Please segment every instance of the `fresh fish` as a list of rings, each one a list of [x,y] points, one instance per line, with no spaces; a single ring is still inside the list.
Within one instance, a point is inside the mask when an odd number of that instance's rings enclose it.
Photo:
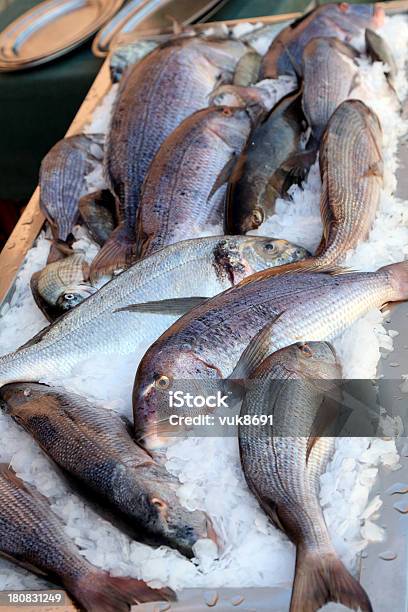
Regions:
[[[330,118],[341,102],[348,98],[352,90],[357,85],[358,69],[355,59],[359,54],[349,46],[334,38],[314,38],[306,45],[303,55],[303,98],[302,102],[304,113],[312,132],[315,143],[319,143]]]
[[[200,511],[190,512],[182,506],[177,496],[179,481],[168,473],[165,467],[155,462],[149,454],[133,442],[121,417],[110,410],[90,405],[85,398],[59,389],[35,383],[15,383],[4,387],[0,391],[0,399],[7,413],[23,427],[38,443],[43,450],[77,486],[84,497],[109,511],[109,519],[136,540],[155,546],[167,545],[177,549],[189,558],[194,556],[193,547],[199,538],[215,537],[209,518]]]
[[[274,269],[271,273],[279,274],[303,270],[320,269],[332,269],[342,263],[348,251],[355,248],[368,237],[377,213],[383,179],[382,132],[377,115],[360,100],[345,100],[334,112],[324,133],[320,148],[319,160],[322,183],[320,206],[323,223],[323,237],[314,257]]]
[[[31,381],[48,380],[55,374],[58,378],[69,373],[73,365],[98,354],[128,354],[145,345],[148,338],[160,334],[177,315],[173,315],[160,322],[157,317],[134,313],[123,310],[133,304],[179,297],[212,296],[237,283],[248,275],[272,265],[278,265],[307,256],[307,251],[285,241],[251,236],[245,237],[220,236],[186,241],[165,248],[139,262],[113,279],[82,303],[64,315],[52,325],[42,331],[25,346],[15,352],[0,358],[0,386],[8,382],[23,380]]]
[[[118,83],[127,69],[142,60],[147,55],[157,47],[159,43],[155,40],[146,39],[144,40],[137,40],[121,46],[114,51],[110,56],[109,66],[111,79],[112,83]]]
[[[78,135],[65,138],[52,147],[41,163],[39,179],[40,191],[40,207],[49,222],[54,240],[48,260],[49,263],[61,258],[65,254],[70,253],[70,244],[72,240],[72,229],[78,218],[78,205],[80,197],[86,192],[86,185],[85,176],[98,164],[102,163],[104,135]]]
[[[239,156],[249,136],[251,128],[251,120],[245,109],[224,107],[211,107],[195,113],[183,121],[164,142],[155,157],[146,176],[142,190],[137,219],[138,257],[142,258],[165,246],[172,244],[184,239],[197,237],[209,226],[213,226],[213,234],[222,234],[226,185],[236,157]]]
[[[138,367],[133,394],[134,419],[137,439],[149,448],[156,448],[168,442],[162,433],[168,426],[162,417],[169,405],[168,393],[177,381],[198,380],[219,385],[219,380],[227,377],[244,379],[266,355],[298,341],[317,341],[333,339],[357,319],[373,308],[381,308],[386,302],[408,300],[408,261],[384,267],[373,273],[352,273],[335,276],[327,273],[304,273],[283,275],[270,278],[258,274],[245,280],[238,285],[197,306],[179,319],[149,348]],[[250,342],[261,331],[256,350],[244,351]]]
[[[114,198],[109,190],[101,190],[82,197],[79,203],[79,211],[83,221],[94,241],[101,245],[105,243],[116,226],[116,215]]]
[[[284,97],[255,128],[247,145],[234,168],[230,179],[227,199],[225,223],[226,233],[235,234],[242,234],[259,227],[266,218],[273,214],[277,198],[285,196],[289,187],[295,182],[299,182],[305,175],[299,163],[303,157],[301,149],[301,139],[304,129],[303,121],[304,117],[301,105],[301,90]]]
[[[236,67],[233,81],[234,85],[246,87],[256,83],[258,79],[262,56],[251,48],[247,53],[244,54],[238,62]]]
[[[379,61],[386,65],[386,71],[385,73],[388,81],[393,90],[395,91],[395,81],[398,71],[395,59],[389,46],[385,40],[373,30],[367,28],[365,31],[365,40],[367,52],[373,62]]]
[[[105,158],[105,172],[108,178],[110,187],[117,199],[118,218],[119,224],[92,264],[91,273],[93,277],[129,266],[136,259],[136,215],[142,184],[152,160],[162,143],[181,122],[195,111],[208,106],[208,96],[220,82],[231,82],[237,62],[246,50],[245,44],[234,40],[209,40],[202,38],[184,36],[159,46],[129,71],[121,83],[116,104],[113,111]]]
[[[289,25],[276,36],[263,59],[260,72],[260,78],[276,78],[280,75],[285,74],[300,76],[302,72],[302,59],[304,48],[312,38],[323,37],[334,37],[347,43],[355,36],[363,32],[367,27],[376,28],[383,24],[384,18],[384,11],[382,7],[376,4],[349,4],[345,1],[338,4],[324,4],[311,11]]]
[[[106,572],[92,565],[81,555],[79,550],[67,536],[60,520],[51,510],[46,498],[39,494],[37,490],[17,478],[13,471],[3,464],[0,468],[0,555],[47,579],[65,588],[80,608],[89,612],[127,612],[132,604],[153,601],[175,599],[174,593],[169,589],[153,590],[145,582],[131,578],[113,577]]]
[[[341,562],[331,541],[319,501],[320,477],[334,451],[334,438],[330,436],[330,419],[334,419],[341,403],[340,385],[341,371],[331,346],[323,342],[312,342],[307,344],[294,344],[271,355],[251,374],[241,411],[241,416],[249,416],[249,424],[239,426],[239,442],[242,467],[249,487],[266,513],[278,528],[282,529],[296,546],[296,565],[290,612],[314,612],[330,601],[338,602],[351,609],[371,612],[372,608],[366,593]],[[272,421],[266,425],[253,425],[253,418],[267,415]]]
[[[82,255],[75,254],[46,265],[42,270],[33,274],[30,282],[32,293],[37,305],[45,315],[49,321],[54,321],[58,317],[77,305],[96,291],[96,287],[92,285],[89,279],[89,265]]]

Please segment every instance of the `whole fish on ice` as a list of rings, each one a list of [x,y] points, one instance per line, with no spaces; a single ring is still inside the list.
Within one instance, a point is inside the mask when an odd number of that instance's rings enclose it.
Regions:
[[[95,292],[96,288],[91,284],[89,276],[89,265],[82,255],[77,253],[60,260],[47,264],[43,269],[33,274],[30,281],[30,284],[33,296],[38,306],[50,322],[54,320],[81,302]]]
[[[197,380],[218,385],[221,378],[231,377],[239,379],[246,378],[266,355],[298,341],[317,341],[333,339],[357,319],[373,308],[380,308],[388,302],[408,300],[408,261],[381,267],[377,272],[334,275],[308,272],[270,277],[259,275],[247,278],[238,285],[195,307],[175,322],[147,351],[140,363],[136,375],[133,394],[135,433],[146,447],[155,448],[167,443],[168,424],[162,416],[168,413],[169,395],[176,381]],[[255,348],[245,351],[251,340],[260,334]],[[182,411],[189,413],[186,405]]]
[[[331,541],[319,501],[320,479],[334,451],[334,438],[330,436],[330,420],[334,419],[341,403],[339,383],[341,371],[331,346],[323,342],[312,342],[305,344],[294,344],[271,355],[251,373],[240,416],[249,416],[248,425],[239,426],[239,441],[241,461],[247,483],[263,509],[278,528],[282,529],[296,546],[296,565],[290,612],[315,612],[329,601],[339,602],[351,609],[371,612],[372,608],[366,593],[341,562]],[[271,416],[266,425],[253,425],[254,417]]]
[[[360,100],[345,100],[334,112],[324,133],[320,147],[319,163],[322,182],[320,201],[320,207],[323,224],[323,237],[313,258],[274,269],[270,272],[278,274],[304,270],[332,268],[342,263],[348,251],[355,248],[368,237],[378,210],[383,179],[382,131],[377,115]]]
[[[260,79],[269,78],[276,78],[280,75],[285,74],[298,76],[302,75],[302,58],[305,47],[310,40],[319,37],[333,37],[348,43],[353,37],[357,36],[367,28],[376,28],[382,25],[384,18],[384,9],[377,4],[349,4],[345,1],[338,4],[324,4],[304,15],[286,27],[275,37],[263,59],[260,71]]]
[[[256,126],[243,152],[239,158],[232,172],[229,183],[225,217],[226,233],[241,234],[259,227],[263,221],[274,213],[276,200],[286,195],[288,189],[295,182],[299,182],[304,176],[303,168],[304,160],[301,149],[301,140],[305,125],[301,102],[302,92],[298,91],[285,96]]]
[[[236,64],[247,49],[244,43],[232,40],[207,40],[203,37],[182,36],[159,46],[131,68],[121,82],[117,100],[113,111],[105,156],[105,172],[109,181],[109,185],[117,200],[118,226],[93,262],[91,272],[93,277],[129,266],[136,259],[136,214],[140,199],[140,191],[147,171],[154,156],[165,139],[182,121],[194,112],[207,106],[210,93],[221,82],[231,82]]]
[[[39,381],[67,375],[75,365],[92,356],[100,354],[128,354],[145,345],[146,341],[153,336],[158,337],[177,316],[179,311],[164,318],[130,311],[130,305],[146,302],[195,296],[212,296],[237,283],[247,276],[268,266],[278,265],[307,256],[307,251],[285,241],[252,236],[245,237],[218,236],[185,241],[165,248],[137,263],[127,270],[114,278],[93,295],[46,328],[25,345],[15,352],[0,358],[0,386],[8,382],[23,380]],[[182,312],[191,307],[189,303],[182,307]]]
[[[98,506],[109,511],[108,519],[136,540],[156,546],[167,545],[177,549],[188,557],[193,557],[193,545],[201,538],[214,537],[210,521],[203,512],[190,512],[182,506],[177,496],[179,481],[168,473],[164,467],[156,463],[148,453],[133,442],[121,417],[113,412],[101,407],[91,405],[85,398],[60,389],[35,383],[13,383],[0,389],[0,401],[8,414],[32,436],[44,451],[62,470],[79,489],[80,494]]]
[[[86,192],[86,183],[85,176],[97,165],[102,163],[104,136],[79,134],[65,138],[56,143],[42,160],[39,177],[40,197],[40,207],[49,222],[53,237],[53,243],[49,254],[48,263],[54,261],[71,252],[69,247],[72,240],[72,229],[78,218],[78,206],[80,198]]]
[[[132,604],[155,601],[161,601],[176,598],[170,589],[153,590],[145,582],[131,578],[115,577],[92,565],[81,555],[79,550],[68,537],[60,520],[52,511],[46,499],[36,489],[17,478],[13,471],[3,464],[0,468],[0,555],[65,588],[80,607],[88,612],[128,612]]]
[[[152,162],[143,185],[137,217],[137,257],[142,258],[165,246],[186,239],[197,237],[211,225],[213,234],[222,234],[223,226],[226,185],[236,157],[239,156],[249,136],[251,128],[251,120],[244,108],[212,107],[196,112],[181,123],[164,142]]]

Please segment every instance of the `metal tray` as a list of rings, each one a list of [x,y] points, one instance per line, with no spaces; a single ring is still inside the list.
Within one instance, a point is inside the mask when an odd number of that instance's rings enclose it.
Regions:
[[[68,52],[81,44],[95,33],[121,6],[124,0],[47,0],[25,13],[9,25],[0,35],[0,71],[12,71],[19,70],[47,62]]]
[[[155,28],[168,24],[172,18],[183,26],[201,20],[208,19],[211,14],[228,0],[131,0],[99,31],[94,40],[92,46],[93,53],[99,57],[105,57],[112,48],[118,36],[140,30]]]
[[[395,472],[381,471],[372,495],[379,494],[383,501],[378,524],[386,526],[387,538],[383,543],[369,545],[359,563],[359,579],[371,598],[375,612],[406,612],[408,608],[408,514],[400,514],[393,506],[396,499],[387,492],[390,486],[396,482],[408,482],[408,450],[400,456],[401,469]],[[260,612],[287,612],[291,587],[289,583],[278,588],[228,589],[185,589],[179,596],[179,601],[168,608],[159,604],[146,604],[132,608],[141,612],[158,612],[165,609],[176,612],[203,612],[212,608],[216,612],[226,612],[230,610]],[[4,248],[0,253],[0,307],[10,298],[14,290],[14,280],[20,266],[43,226],[44,218],[39,208],[39,192],[37,188]],[[100,99],[109,91],[110,83],[108,62],[105,62],[67,134],[71,135],[80,132],[89,120]],[[408,303],[402,303],[392,308],[386,325],[401,332],[394,340],[395,349],[392,354],[406,372],[408,364],[408,341],[405,333],[408,310]],[[408,188],[408,143],[401,145],[399,156],[401,164],[397,174],[399,195],[406,196]],[[299,17],[299,13],[224,21],[227,26],[248,22],[278,23]],[[408,0],[381,3],[388,14],[408,11]],[[381,359],[378,370],[388,378],[399,377],[399,371],[389,365],[386,359]],[[379,554],[388,548],[397,554],[395,559],[388,561],[380,559]],[[218,597],[216,605],[210,607],[206,602],[216,590]],[[59,609],[66,612],[75,610],[67,597],[67,605]],[[398,444],[400,449],[408,449],[407,439],[401,439]],[[335,605],[327,605],[324,612],[333,612],[340,609]],[[241,604],[232,603],[238,595],[245,597]],[[149,35],[161,35],[163,30],[149,30]],[[193,28],[201,29],[209,24],[198,24]]]

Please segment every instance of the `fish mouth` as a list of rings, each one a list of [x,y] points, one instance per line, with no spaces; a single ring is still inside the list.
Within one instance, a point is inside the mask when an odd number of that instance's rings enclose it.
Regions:
[[[178,438],[182,436],[185,431],[181,426],[171,426],[168,419],[162,419],[164,420],[151,423],[146,430],[137,434],[136,439],[137,443],[139,444],[148,451],[153,451],[170,446],[176,442]]]

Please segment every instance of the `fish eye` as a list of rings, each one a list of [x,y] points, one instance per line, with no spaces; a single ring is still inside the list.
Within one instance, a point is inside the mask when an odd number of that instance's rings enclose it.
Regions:
[[[151,503],[155,506],[162,517],[163,519],[167,519],[168,509],[168,505],[163,499],[156,497],[151,498]]]
[[[275,250],[274,249],[275,247],[273,243],[267,243],[264,248],[269,251]]]
[[[163,375],[160,375],[155,381],[155,386],[163,390],[168,388],[170,385],[170,380],[167,376]]]
[[[68,301],[73,301],[75,299],[75,295],[72,293],[68,293],[64,295],[64,299]]]
[[[299,347],[300,350],[304,356],[308,358],[312,357],[313,353],[309,346],[306,344],[301,344]]]

